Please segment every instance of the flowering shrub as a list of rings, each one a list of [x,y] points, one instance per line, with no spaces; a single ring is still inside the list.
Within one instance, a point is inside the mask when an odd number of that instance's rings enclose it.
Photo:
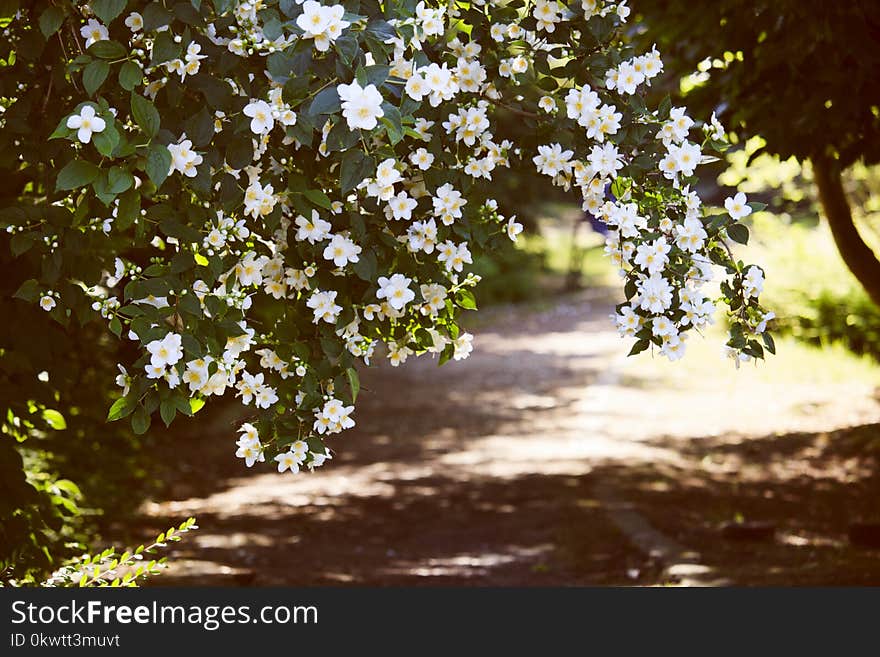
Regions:
[[[758,299],[764,272],[734,258],[726,240],[746,243],[749,231],[738,221],[758,207],[739,194],[728,201],[724,213],[706,216],[693,187],[695,167],[726,145],[719,122],[698,123],[668,101],[648,109],[644,92],[663,67],[658,51],[636,54],[620,38],[629,13],[626,2],[531,0],[452,2],[346,0],[159,2],[92,0],[89,6],[63,1],[12,7],[1,41],[7,75],[2,87],[2,167],[18,185],[2,214],[14,250],[33,274],[16,292],[62,323],[104,321],[115,336],[136,344],[140,358],[119,365],[122,394],[109,410],[110,421],[128,417],[136,433],[146,432],[156,410],[167,425],[180,413],[191,416],[210,397],[232,393],[255,412],[241,428],[236,455],[250,465],[272,459],[280,472],[319,467],[330,457],[331,436],[351,427],[359,386],[356,365],[386,356],[394,366],[417,354],[439,354],[439,363],[468,357],[473,337],[458,326],[461,311],[475,309],[473,254],[517,237],[521,224],[500,214],[492,183],[513,167],[534,167],[554,185],[577,190],[585,208],[610,226],[606,251],[619,268],[627,301],[619,306],[615,319],[622,335],[634,339],[633,354],[652,347],[673,361],[684,355],[687,333],[711,323],[716,301],[729,308],[729,351],[739,362],[774,349]],[[719,298],[711,301],[703,289],[718,267],[724,272]],[[500,117],[515,117],[516,132],[504,135]]]

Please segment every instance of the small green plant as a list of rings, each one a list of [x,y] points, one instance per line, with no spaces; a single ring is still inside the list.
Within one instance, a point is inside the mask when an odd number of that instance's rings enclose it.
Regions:
[[[166,565],[168,557],[154,558],[154,554],[161,549],[167,547],[168,543],[180,541],[187,532],[197,529],[195,518],[190,517],[177,527],[172,527],[161,533],[148,545],[140,545],[132,551],[117,552],[115,548],[108,548],[94,555],[87,554],[72,560],[56,571],[46,580],[38,584],[42,587],[136,587],[147,578],[159,574]],[[19,585],[15,582],[9,583],[13,586]]]

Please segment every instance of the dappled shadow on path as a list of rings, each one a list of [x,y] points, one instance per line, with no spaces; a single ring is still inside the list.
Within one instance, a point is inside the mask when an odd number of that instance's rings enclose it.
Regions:
[[[398,369],[383,366],[363,373],[355,429],[334,438],[334,459],[318,473],[293,476],[247,470],[232,457],[237,414],[218,413],[214,431],[176,444],[177,464],[169,468],[166,495],[145,506],[137,524],[159,529],[170,519],[194,514],[202,528],[174,549],[172,569],[155,584],[356,585],[548,585],[662,583],[670,581],[661,560],[619,530],[599,489],[610,489],[664,534],[698,554],[700,560],[734,583],[880,583],[880,554],[850,547],[845,537],[848,520],[877,518],[877,469],[869,449],[843,448],[877,434],[876,424],[838,432],[838,408],[846,408],[848,421],[880,421],[880,404],[866,398],[863,389],[843,384],[820,391],[756,386],[734,391],[693,381],[659,391],[647,373],[621,365],[626,351],[606,319],[614,304],[600,295],[581,295],[531,313],[518,309],[495,310],[477,333],[476,350],[470,359],[438,368],[429,360],[415,360]],[[733,542],[721,536],[720,525],[743,517],[776,525],[776,537],[762,543]],[[800,410],[804,399],[831,400],[806,417]],[[758,404],[770,391],[777,403],[771,417]],[[733,405],[743,412],[717,419],[715,409]],[[805,425],[830,431],[791,432]]]

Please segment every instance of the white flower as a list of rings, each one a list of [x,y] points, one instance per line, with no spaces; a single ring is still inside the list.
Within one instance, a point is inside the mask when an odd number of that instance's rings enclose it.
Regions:
[[[178,171],[189,177],[195,177],[197,174],[197,166],[202,163],[203,159],[201,155],[192,150],[192,144],[191,140],[186,139],[177,144],[169,144],[167,147],[172,157],[170,171]]]
[[[296,217],[295,223],[298,228],[296,239],[299,241],[307,241],[312,244],[327,238],[330,234],[332,226],[330,223],[320,218],[317,210],[312,210],[312,218],[310,220],[301,215]]]
[[[56,305],[56,301],[52,296],[48,295],[44,295],[40,297],[39,303],[40,307],[45,311],[51,311]]]
[[[435,159],[433,154],[421,147],[409,155],[409,161],[423,171],[429,169]]]
[[[746,298],[753,297],[758,297],[763,290],[764,278],[764,273],[759,267],[751,266],[746,272],[743,281],[743,288]]]
[[[86,38],[85,47],[87,48],[97,41],[105,40],[109,40],[109,33],[108,28],[92,17],[85,25],[81,27],[80,32],[83,37]]]
[[[277,468],[279,473],[283,473],[285,470],[289,470],[293,474],[299,473],[299,465],[301,460],[293,453],[289,451],[284,453],[276,455],[274,459],[278,464]]]
[[[264,462],[265,458],[263,452],[263,448],[258,439],[256,440],[247,440],[242,443],[241,439],[238,443],[238,448],[235,454],[236,456],[245,460],[247,467],[252,467],[255,462]]]
[[[159,368],[163,368],[169,365],[174,365],[183,357],[182,342],[181,335],[169,331],[164,338],[160,340],[154,340],[146,345],[147,351],[151,354],[151,358],[150,362],[153,367]]]
[[[71,115],[67,120],[66,124],[68,128],[77,130],[77,137],[81,143],[89,143],[93,133],[99,133],[105,130],[106,125],[104,119],[97,115],[94,106],[88,104],[83,106],[79,114]]]
[[[314,0],[307,0],[302,6],[303,12],[297,19],[296,23],[305,33],[311,36],[319,35],[325,32],[330,22],[330,15],[326,8]]]
[[[660,314],[669,308],[672,302],[672,293],[673,289],[671,285],[661,274],[657,273],[640,281],[638,285],[639,297],[639,307],[653,314]]]
[[[250,128],[253,133],[259,135],[269,133],[274,126],[274,120],[271,107],[264,100],[252,100],[244,107],[243,112],[246,116],[251,117]]]
[[[412,215],[412,211],[417,207],[417,201],[409,196],[404,190],[390,199],[386,207],[388,211],[395,220],[402,220],[409,221]]]
[[[361,129],[372,130],[376,127],[379,118],[385,115],[381,105],[384,99],[374,84],[369,84],[362,88],[356,80],[350,84],[342,84],[337,86],[337,91],[341,101],[343,117],[347,120],[348,126],[351,130]]]
[[[461,360],[465,359],[469,356],[473,349],[472,340],[473,342],[473,335],[469,333],[465,332],[453,341],[454,352],[453,357],[454,360]]]
[[[399,274],[393,274],[390,278],[382,276],[377,281],[379,288],[375,296],[379,299],[386,299],[389,305],[396,310],[402,310],[408,303],[414,299],[415,293],[407,287],[412,282],[410,278],[398,273]]]
[[[136,32],[140,31],[143,27],[143,19],[141,14],[137,12],[132,12],[125,20],[125,25],[130,28],[131,32]]]
[[[328,323],[334,324],[338,315],[343,308],[335,303],[337,295],[337,291],[322,291],[318,290],[313,293],[307,301],[307,306],[313,310],[314,317],[313,324],[323,320]]]
[[[724,206],[731,218],[737,221],[748,216],[752,213],[752,209],[747,203],[747,198],[745,194],[739,191],[735,196],[727,198],[725,201]]]
[[[652,243],[646,243],[640,244],[637,248],[634,263],[652,275],[660,273],[665,267],[669,259],[667,255],[672,247],[667,244],[665,237],[660,237]]]
[[[362,251],[361,247],[353,242],[349,237],[340,234],[336,234],[331,238],[330,242],[324,250],[323,255],[325,259],[330,260],[338,267],[343,267],[349,263],[358,262],[359,258],[358,254]]]
[[[523,225],[515,221],[516,217],[515,215],[509,218],[506,229],[508,237],[514,242],[516,242],[519,234],[523,231]]]

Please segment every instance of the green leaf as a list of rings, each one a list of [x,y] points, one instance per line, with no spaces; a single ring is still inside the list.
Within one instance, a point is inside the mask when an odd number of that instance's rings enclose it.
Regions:
[[[331,152],[342,151],[348,151],[359,142],[359,132],[350,130],[345,120],[339,120],[327,136],[327,150]]]
[[[388,103],[383,103],[382,107],[384,114],[380,121],[386,126],[386,131],[390,140],[392,145],[395,145],[403,139],[404,135],[402,124],[402,119],[398,109]]]
[[[352,402],[355,402],[359,393],[360,387],[359,376],[355,368],[348,368],[346,372],[352,397]]]
[[[133,186],[134,182],[134,178],[128,171],[117,166],[113,166],[108,173],[108,192],[114,195],[121,194]]]
[[[351,66],[357,56],[359,49],[357,38],[352,34],[346,34],[337,38],[333,45],[343,63],[347,66]]]
[[[40,287],[38,283],[35,279],[28,279],[22,283],[14,294],[14,298],[18,298],[28,302],[34,302],[40,294]]]
[[[125,61],[120,69],[118,77],[120,86],[127,91],[131,91],[138,86],[142,84],[143,80],[143,72],[140,66],[136,63],[132,61]]]
[[[44,421],[54,430],[63,430],[67,428],[66,422],[64,416],[59,411],[52,409],[44,409],[41,414]]]
[[[471,290],[463,289],[458,291],[456,298],[457,304],[464,309],[472,310],[476,310],[477,308],[476,300]]]
[[[143,28],[144,32],[149,32],[154,31],[158,28],[168,25],[171,21],[173,17],[171,13],[163,7],[162,3],[156,2],[151,2],[146,4],[142,12],[143,22]]]
[[[133,93],[131,96],[131,104],[132,114],[136,122],[148,138],[152,139],[159,131],[161,121],[159,113],[151,101],[139,94]]]
[[[366,178],[374,167],[374,162],[372,158],[367,158],[360,149],[351,149],[345,153],[341,164],[340,173],[340,190],[343,195],[354,189]]]
[[[119,198],[119,202],[115,224],[115,227],[120,230],[124,230],[131,226],[136,218],[140,216],[140,195],[138,191],[132,187]]]
[[[157,34],[154,40],[153,46],[151,50],[152,57],[151,66],[155,66],[162,63],[178,58],[181,49],[179,44],[175,43],[169,31],[164,31]],[[144,12],[145,30],[147,30],[146,23],[146,11]],[[151,7],[157,5],[157,3],[151,3]]]
[[[102,59],[115,60],[124,58],[129,55],[128,50],[120,43],[116,41],[106,40],[101,40],[93,43],[87,50],[89,54]]]
[[[736,223],[727,228],[727,233],[730,238],[736,242],[744,245],[748,243],[749,237],[749,230],[744,224]]]
[[[100,170],[98,166],[90,162],[79,160],[71,160],[59,173],[56,182],[56,191],[70,190],[85,186],[92,183],[100,174]]]
[[[188,137],[192,142],[195,147],[203,147],[208,145],[215,135],[214,124],[214,116],[204,105],[199,112],[188,119],[184,123],[184,129]]]
[[[146,172],[158,189],[169,175],[172,159],[171,154],[167,147],[160,144],[154,143],[149,146],[147,155]]]
[[[135,434],[140,435],[144,434],[149,428],[151,423],[151,419],[150,415],[143,406],[139,405],[133,414],[131,420],[131,425]]]
[[[319,190],[307,189],[301,192],[314,204],[325,209],[331,209],[332,203],[325,193]]]
[[[315,116],[325,114],[331,114],[341,110],[341,101],[335,86],[331,86],[318,93],[313,99],[308,111],[310,115]]]
[[[364,80],[364,86],[371,84],[375,85],[377,88],[383,84],[388,78],[390,73],[390,66],[386,65],[379,65],[377,64],[364,67],[358,71],[358,75]]]
[[[194,398],[189,400],[191,415],[196,413],[203,408],[205,404],[205,400],[200,398]]]
[[[100,153],[106,157],[111,157],[120,140],[120,136],[114,120],[111,117],[105,118],[106,124],[105,129],[99,133],[94,133],[92,139],[96,149]]]
[[[84,87],[88,95],[93,96],[97,90],[101,86],[108,76],[110,70],[110,66],[106,61],[100,60],[93,60],[84,68],[82,78]]]
[[[66,138],[71,136],[74,132],[74,131],[67,127],[67,121],[70,116],[69,114],[61,119],[53,132],[48,139]]]
[[[17,257],[31,249],[37,241],[38,237],[35,233],[27,232],[15,234],[10,240],[10,248],[14,257]]]
[[[360,255],[358,261],[353,264],[353,268],[357,276],[363,280],[370,283],[375,281],[378,268],[376,256],[372,250],[364,250]]]
[[[122,13],[126,6],[128,0],[91,0],[89,5],[97,17],[106,25],[111,22]]]
[[[239,170],[249,165],[253,159],[253,149],[251,137],[242,135],[233,139],[227,147],[225,158],[230,167],[234,169]]]
[[[762,211],[767,207],[767,203],[755,202],[749,202],[747,205],[751,208],[753,212],[758,212]]]
[[[62,25],[64,18],[64,11],[59,6],[50,6],[40,15],[39,22],[40,30],[47,39],[55,33]]]
[[[173,421],[177,411],[176,404],[173,398],[164,399],[160,404],[160,415],[166,427],[169,427],[172,422]]]
[[[633,356],[638,354],[642,352],[647,349],[650,344],[650,341],[643,339],[639,339],[633,346],[627,356]]]
[[[107,421],[111,422],[126,417],[134,411],[135,405],[133,401],[127,396],[116,399],[108,411]]]

